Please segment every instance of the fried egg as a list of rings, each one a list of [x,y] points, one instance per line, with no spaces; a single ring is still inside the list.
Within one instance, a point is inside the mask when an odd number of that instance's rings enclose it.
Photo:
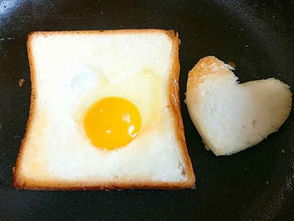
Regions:
[[[160,80],[160,76],[151,70],[143,70],[139,72],[113,83],[106,78],[100,71],[93,68],[88,68],[83,71],[80,70],[72,79],[71,83],[71,87],[74,93],[79,93],[83,102],[77,105],[78,107],[74,116],[81,132],[91,143],[98,148],[106,150],[111,150],[125,146],[135,138],[146,131],[149,126],[156,123],[156,111],[158,111],[160,100],[160,89],[159,84]],[[82,74],[83,78],[78,77]]]

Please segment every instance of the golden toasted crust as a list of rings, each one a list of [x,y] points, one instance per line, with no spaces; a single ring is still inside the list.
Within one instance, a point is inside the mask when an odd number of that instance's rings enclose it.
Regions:
[[[28,137],[31,133],[31,124],[34,119],[35,119],[36,107],[36,102],[37,91],[35,85],[36,87],[36,77],[35,72],[34,57],[32,54],[31,42],[33,37],[33,33],[28,35],[27,46],[27,50],[30,70],[31,84],[31,101],[30,105],[29,118],[27,122],[25,135],[21,143],[20,149],[16,163],[14,171],[14,175],[13,179],[15,188],[24,189],[26,185],[25,184],[25,179],[22,175],[20,170],[21,170],[20,166],[23,159],[23,154],[25,147],[26,142],[27,144]]]
[[[199,60],[197,63],[189,73],[188,77],[187,86],[187,93],[188,93],[192,90],[190,89],[196,88],[198,84],[202,83],[202,77],[206,75],[215,74],[220,75],[225,74],[229,74],[231,73],[230,69],[231,67],[220,60],[213,56],[208,56]]]
[[[173,63],[172,68],[170,72],[171,73],[169,81],[170,81],[170,87],[169,85],[170,95],[170,106],[174,115],[175,123],[175,127],[177,136],[177,140],[180,142],[182,156],[184,157],[184,161],[186,170],[185,172],[188,178],[187,183],[192,188],[194,188],[196,179],[188,152],[185,139],[184,133],[184,129],[180,110],[179,87],[178,81],[179,81],[180,66],[179,59],[179,39],[177,34],[176,34],[172,31],[171,30],[169,35],[172,39],[173,45],[173,53],[172,57]]]
[[[170,189],[191,188],[195,188],[195,176],[193,170],[192,164],[189,157],[185,141],[182,119],[180,113],[179,90],[178,82],[180,69],[178,56],[179,44],[178,35],[171,31],[152,29],[139,29],[135,30],[129,29],[128,30],[88,31],[68,31],[46,32],[33,32],[28,35],[27,46],[30,69],[31,77],[31,88],[32,86],[31,96],[30,115],[27,124],[27,129],[21,145],[19,154],[16,163],[14,173],[14,184],[15,188],[20,189],[49,190],[92,190],[115,189]],[[42,182],[26,178],[22,176],[20,165],[23,159],[23,154],[28,137],[31,132],[31,124],[35,118],[36,108],[36,103],[37,91],[35,87],[36,83],[36,77],[34,56],[33,56],[31,44],[33,38],[38,35],[45,36],[60,34],[91,34],[107,34],[136,33],[156,33],[156,32],[160,33],[164,32],[170,37],[173,45],[171,58],[173,62],[170,72],[170,85],[169,89],[170,93],[170,107],[174,115],[175,121],[175,126],[177,137],[181,147],[181,152],[184,159],[185,167],[185,171],[183,171],[188,177],[187,181],[177,182],[153,182],[155,181],[130,183],[131,182],[103,182],[99,183],[90,181],[86,182],[42,181]]]

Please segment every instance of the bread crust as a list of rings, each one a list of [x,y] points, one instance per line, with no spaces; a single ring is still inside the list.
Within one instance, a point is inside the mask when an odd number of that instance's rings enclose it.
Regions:
[[[181,111],[179,93],[179,76],[180,72],[179,53],[179,46],[180,42],[177,34],[173,31],[169,31],[169,35],[172,39],[173,49],[172,61],[173,60],[169,82],[170,86],[169,85],[170,97],[169,101],[174,117],[175,121],[175,127],[177,138],[180,144],[181,149],[181,153],[184,159],[185,167],[186,171],[185,172],[188,178],[187,183],[191,188],[195,188],[196,177],[194,173],[193,168],[188,152],[185,139],[183,123],[181,115]]]
[[[14,169],[14,173],[13,178],[14,187],[18,189],[25,189],[26,185],[25,184],[25,179],[21,174],[21,168],[20,166],[23,159],[23,154],[28,138],[28,137],[31,133],[31,125],[35,117],[36,109],[36,101],[37,91],[35,87],[36,83],[36,79],[34,62],[34,58],[32,54],[31,42],[33,37],[33,33],[28,34],[27,43],[27,50],[29,65],[30,70],[31,86],[31,100],[30,104],[29,117],[26,126],[26,131],[23,139],[21,143],[20,149],[16,162]]]
[[[223,75],[228,75],[233,73],[230,70],[234,69],[230,66],[225,64],[225,63],[213,56],[208,56],[199,60],[197,63],[189,73],[188,75],[187,88],[187,93],[189,93],[201,83],[203,82],[203,76],[212,74]]]
[[[117,189],[170,189],[193,188],[195,187],[195,177],[191,161],[190,160],[186,145],[182,120],[180,110],[179,91],[179,87],[178,83],[180,66],[178,53],[179,49],[179,41],[178,34],[171,30],[170,31],[157,29],[124,29],[120,30],[110,30],[102,31],[98,30],[84,31],[64,31],[42,32],[33,32],[28,35],[27,44],[27,48],[31,78],[31,101],[28,121],[26,126],[27,130],[21,144],[20,149],[16,163],[14,173],[14,187],[18,189],[43,190],[66,190],[70,191],[77,190],[94,190]],[[21,171],[21,167],[26,144],[32,128],[31,125],[35,118],[36,108],[36,98],[38,95],[35,87],[36,83],[36,78],[35,63],[31,43],[33,38],[38,35],[45,36],[60,34],[62,35],[67,34],[100,34],[145,33],[164,33],[168,35],[172,43],[172,53],[171,57],[172,61],[172,66],[170,71],[169,84],[169,106],[171,109],[174,116],[177,139],[180,145],[180,150],[185,164],[183,173],[185,173],[187,177],[186,181],[172,182],[157,182],[153,181],[133,182],[85,182],[43,181],[41,182],[23,177]]]

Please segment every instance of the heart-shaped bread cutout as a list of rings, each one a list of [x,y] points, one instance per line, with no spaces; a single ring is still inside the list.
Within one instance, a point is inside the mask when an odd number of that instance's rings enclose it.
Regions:
[[[215,155],[229,155],[240,151],[259,143],[270,134],[278,130],[288,117],[291,109],[292,101],[292,95],[289,86],[278,80],[273,78],[262,80],[252,81],[241,84],[238,83],[238,78],[232,73],[233,68],[214,57],[210,56],[201,59],[189,73],[186,96],[186,101],[191,118],[198,131],[202,138],[205,145],[208,149],[212,150]]]

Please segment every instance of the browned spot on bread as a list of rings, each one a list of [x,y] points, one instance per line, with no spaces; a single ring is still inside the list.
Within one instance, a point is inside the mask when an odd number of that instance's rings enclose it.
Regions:
[[[236,68],[236,64],[232,61],[229,61],[228,64],[229,65],[234,68]]]
[[[24,83],[25,80],[22,78],[21,78],[18,83],[19,87],[22,87]]]

